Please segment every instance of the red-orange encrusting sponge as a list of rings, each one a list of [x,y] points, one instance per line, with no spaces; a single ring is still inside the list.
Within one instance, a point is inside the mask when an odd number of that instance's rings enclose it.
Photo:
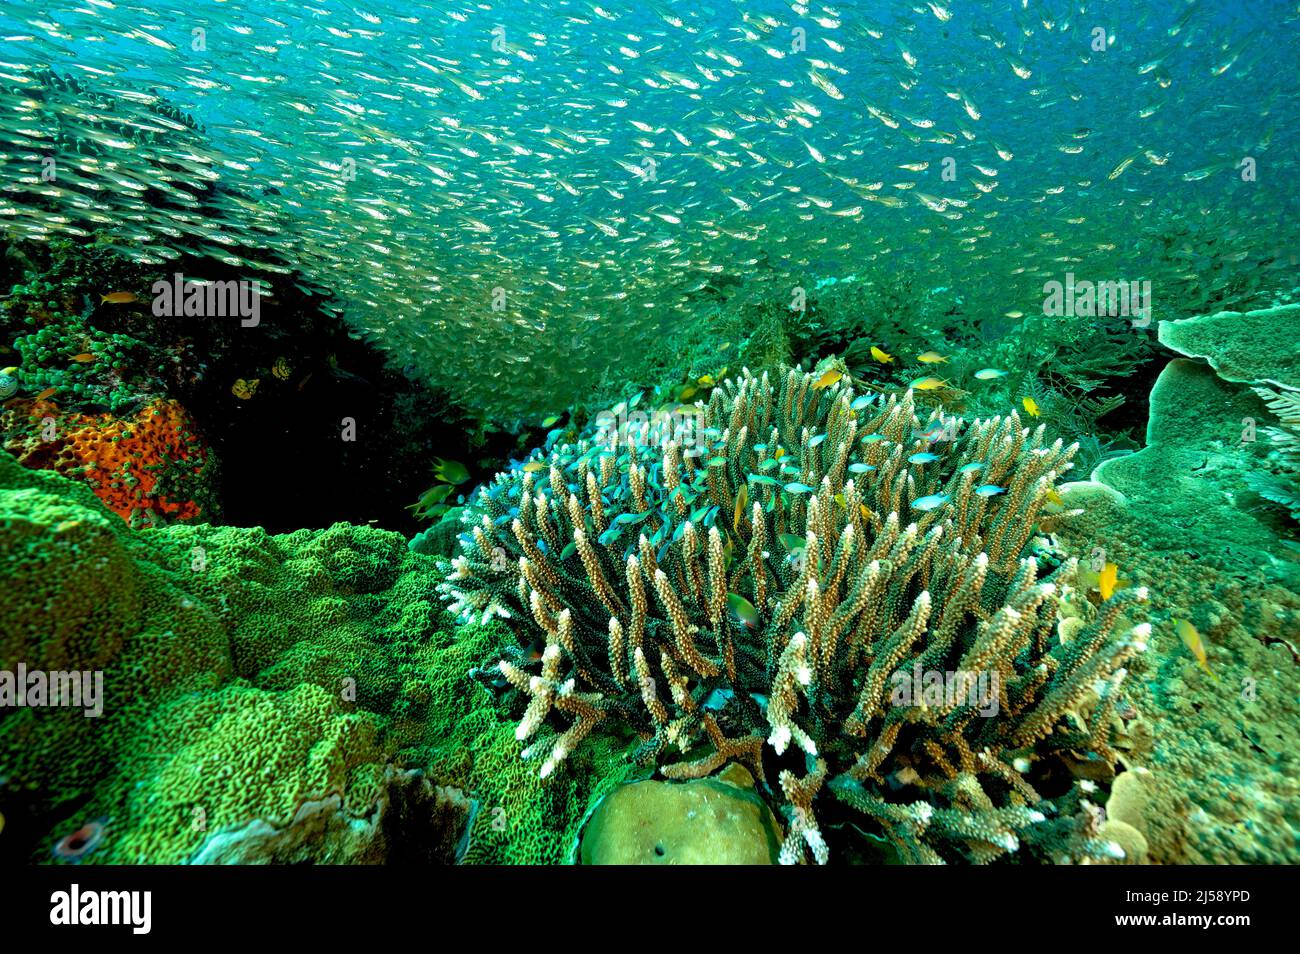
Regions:
[[[173,520],[190,520],[200,516],[204,508],[197,500],[201,474],[210,454],[187,411],[175,400],[155,399],[130,418],[115,418],[112,414],[86,415],[62,410],[50,400],[12,400],[0,420],[0,428],[6,436],[6,447],[24,466],[35,469],[52,469],[66,476],[85,479],[103,503],[128,522],[138,513],[165,516]],[[53,421],[53,440],[45,440],[51,417]]]

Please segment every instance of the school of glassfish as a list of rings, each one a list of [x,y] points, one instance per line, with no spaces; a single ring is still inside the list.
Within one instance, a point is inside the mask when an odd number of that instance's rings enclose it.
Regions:
[[[0,12],[0,223],[13,238],[99,240],[152,264],[189,252],[328,294],[356,330],[428,380],[456,383],[484,408],[560,408],[589,381],[662,345],[665,330],[688,319],[721,276],[740,277],[739,299],[790,298],[790,289],[876,267],[962,288],[969,312],[1018,316],[1037,307],[1043,282],[1073,272],[1153,279],[1160,299],[1212,300],[1216,261],[1232,261],[1237,281],[1265,285],[1289,268],[1281,233],[1295,231],[1274,134],[1295,125],[1297,106],[1264,41],[1294,42],[1300,15],[1294,5],[1224,19],[1194,3],[1093,5],[1024,0],[996,9],[954,5],[772,2],[373,2],[368,4],[93,0],[55,13],[27,4]],[[1201,217],[1221,225],[1224,206],[1234,211],[1216,251],[1181,239],[1173,222]],[[1244,158],[1272,170],[1257,180],[1240,174]]]

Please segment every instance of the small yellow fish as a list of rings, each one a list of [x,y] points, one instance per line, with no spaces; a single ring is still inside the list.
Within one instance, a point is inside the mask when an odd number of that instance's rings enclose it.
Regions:
[[[864,504],[860,504],[860,510],[863,518],[869,520],[872,515],[872,511]]]
[[[697,379],[697,384],[704,387],[714,387],[716,382],[712,375],[705,374]]]
[[[1027,413],[1033,417],[1040,417],[1040,409],[1035,400],[1031,397],[1026,397],[1022,399],[1022,404]]]
[[[131,292],[122,291],[110,293],[105,295],[101,295],[101,303],[120,304],[127,304],[139,302],[138,296]]]
[[[742,485],[737,493],[733,516],[733,530],[739,532],[739,523],[748,501],[747,485]]]
[[[534,473],[548,468],[546,463],[539,461],[532,461],[523,466],[522,470],[527,473]]]
[[[812,386],[814,390],[822,390],[832,385],[843,377],[843,372],[834,369],[830,369],[823,373]]]
[[[93,353],[86,352],[72,357],[72,361],[80,363],[88,363],[94,361],[96,357]]]
[[[1176,630],[1182,641],[1196,659],[1205,672],[1213,678],[1217,678],[1209,668],[1207,654],[1203,641],[1196,627],[1189,620],[1175,618]]]
[[[694,385],[688,385],[682,389],[678,396],[678,401],[689,401],[698,391],[698,387]]]
[[[280,357],[275,360],[271,370],[274,377],[279,380],[286,380],[291,376],[292,370],[287,360],[283,357]]]
[[[933,351],[927,351],[917,356],[917,361],[923,363],[930,364],[947,362],[948,358]]]
[[[870,352],[873,358],[880,363],[888,363],[894,361],[894,356],[887,353],[877,346],[872,346]]]
[[[1098,589],[1103,601],[1109,600],[1117,588],[1121,587],[1122,583],[1118,579],[1118,568],[1116,564],[1107,562],[1098,576]]]
[[[53,396],[60,389],[57,387],[51,387],[37,394],[35,400],[45,400]]]
[[[238,379],[232,386],[231,391],[234,396],[242,400],[249,400],[255,395],[260,379]]]
[[[1045,497],[1048,502],[1057,506],[1064,507],[1064,501],[1060,494],[1054,489],[1050,489],[1046,492]]]
[[[912,389],[924,391],[934,390],[947,387],[946,381],[932,376],[917,379],[910,384]]]

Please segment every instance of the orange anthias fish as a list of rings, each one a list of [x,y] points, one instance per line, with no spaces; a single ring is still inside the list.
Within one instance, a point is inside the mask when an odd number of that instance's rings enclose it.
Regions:
[[[86,352],[75,356],[70,360],[80,363],[88,363],[94,361],[96,357],[93,353]]]
[[[110,293],[105,295],[101,295],[101,303],[118,304],[129,304],[139,302],[138,298],[134,293],[125,291],[119,291]]]
[[[36,400],[45,400],[53,396],[60,389],[57,387],[53,387],[46,389],[36,395]]]
[[[1118,566],[1113,563],[1106,563],[1100,573],[1098,579],[1098,588],[1103,601],[1109,600],[1116,589],[1118,582]]]
[[[1182,641],[1196,659],[1203,670],[1213,678],[1217,678],[1208,666],[1208,658],[1204,643],[1196,627],[1189,620],[1175,618],[1175,628]]]
[[[830,369],[823,373],[812,386],[814,390],[821,390],[826,388],[838,381],[843,377],[843,373],[834,369]]]

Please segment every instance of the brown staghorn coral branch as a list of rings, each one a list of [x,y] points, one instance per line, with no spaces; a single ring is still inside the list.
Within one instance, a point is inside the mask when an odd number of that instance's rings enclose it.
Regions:
[[[919,412],[912,393],[891,394],[855,410],[852,376],[815,390],[816,374],[791,369],[760,377],[745,371],[714,388],[695,419],[706,439],[691,445],[630,435],[615,455],[585,439],[553,447],[545,477],[519,472],[499,476],[466,504],[460,548],[442,587],[456,612],[478,621],[497,616],[516,628],[518,642],[498,664],[507,691],[528,697],[519,731],[551,773],[582,739],[611,719],[629,721],[642,740],[635,757],[654,761],[679,748],[691,758],[662,768],[668,778],[697,777],[739,760],[761,777],[763,753],[798,749],[825,767],[781,780],[794,820],[787,855],[801,857],[820,836],[811,814],[819,778],[890,836],[910,861],[991,860],[1047,841],[1030,806],[1041,800],[1023,773],[1037,759],[1083,746],[1107,756],[1115,701],[1129,659],[1144,639],[1129,615],[1141,605],[1140,587],[1119,592],[1063,643],[1055,634],[1074,564],[1039,566],[1027,553],[1049,491],[1077,451],[1013,414],[965,424],[941,410]],[[898,686],[933,675],[949,679],[947,696],[910,698]],[[528,664],[522,651],[540,633],[546,638],[543,659]],[[994,679],[979,702],[964,690],[975,675]],[[921,427],[943,426],[947,440],[918,438]],[[994,495],[974,493],[985,483],[1006,489]],[[924,449],[938,460],[908,460]]]
[[[817,759],[814,770],[801,780],[788,770],[781,771],[779,778],[780,785],[790,805],[790,824],[779,855],[780,862],[785,865],[797,864],[803,860],[805,845],[811,852],[815,861],[823,865],[829,861],[829,851],[817,824],[813,810],[813,800],[825,781],[827,774],[827,766],[825,760]]]

